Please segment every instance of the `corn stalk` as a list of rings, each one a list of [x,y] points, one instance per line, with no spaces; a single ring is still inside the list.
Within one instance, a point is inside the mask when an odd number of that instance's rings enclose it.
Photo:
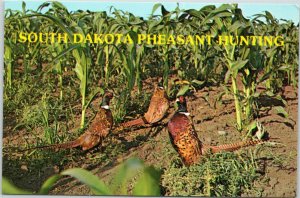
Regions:
[[[13,70],[13,66],[12,61],[13,63],[12,52],[12,46],[11,42],[10,42],[7,40],[5,40],[4,45],[4,60],[6,67],[6,83],[7,83],[9,88],[13,87],[12,86],[12,80]]]

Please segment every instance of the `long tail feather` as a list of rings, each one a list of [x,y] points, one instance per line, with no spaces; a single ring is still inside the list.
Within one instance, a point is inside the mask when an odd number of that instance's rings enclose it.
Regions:
[[[140,118],[133,120],[123,123],[122,123],[111,132],[114,134],[119,134],[119,132],[125,130],[123,129],[129,128],[135,126],[141,126],[149,123],[147,121],[143,116],[142,118]]]
[[[223,151],[233,151],[237,150],[241,148],[250,146],[255,145],[266,141],[262,140],[247,140],[249,141],[236,142],[236,143],[220,145],[216,146],[209,146],[209,149],[213,152],[211,153],[215,153]]]
[[[145,119],[144,118],[143,116],[142,118],[141,118],[134,120],[123,123],[120,125],[124,128],[126,128],[134,126],[138,126],[143,125],[147,123]]]
[[[80,140],[78,139],[76,140],[64,143],[59,144],[47,145],[43,146],[39,146],[23,150],[20,150],[23,152],[36,149],[50,149],[48,150],[62,149],[73,148],[79,146],[80,146]]]

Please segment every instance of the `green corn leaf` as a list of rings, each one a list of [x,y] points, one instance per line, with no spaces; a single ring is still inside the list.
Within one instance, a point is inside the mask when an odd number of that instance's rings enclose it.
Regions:
[[[282,71],[286,71],[290,70],[291,67],[292,69],[292,66],[290,65],[283,64],[277,69]]]
[[[239,21],[235,21],[228,29],[230,32],[234,32],[238,29],[244,27],[245,27],[245,25]]]
[[[223,11],[225,12],[221,12],[215,15],[213,18],[217,18],[226,17],[231,17],[232,15],[232,13],[227,11]]]
[[[257,92],[256,91],[253,95],[253,98],[259,98],[261,95],[261,93]]]
[[[61,3],[57,1],[53,1],[52,3],[54,8],[55,7],[62,9],[66,12],[68,13],[68,11],[66,7]]]
[[[222,29],[223,25],[224,26],[222,21],[221,18],[217,17],[214,17],[215,24],[211,27],[215,29],[214,31],[218,32],[218,31]]]
[[[170,13],[171,12],[167,11],[163,5],[161,5],[161,11],[163,16],[169,15]]]
[[[201,81],[194,79],[196,80],[192,80],[192,83],[196,84],[198,86],[202,86],[205,82],[206,81]]]
[[[207,13],[211,12],[211,11],[216,9],[216,6],[214,5],[208,5],[203,7],[199,10],[202,12],[206,12]]]
[[[99,93],[104,94],[104,90],[102,88],[98,87],[95,89],[88,95],[86,104],[85,105],[84,109],[86,109],[89,105],[95,96]]]
[[[250,48],[244,48],[243,54],[241,58],[244,60],[246,60],[247,57],[248,59],[250,52]]]
[[[52,176],[45,181],[42,186],[41,189],[40,189],[38,194],[48,194],[50,190],[53,186],[61,177],[61,175],[54,175]]]
[[[154,5],[152,9],[151,16],[153,16],[153,15],[157,9],[161,6],[163,5],[159,3],[158,3]]]
[[[80,63],[83,67],[84,72],[86,72],[86,66],[88,63],[88,61],[86,57],[85,52],[83,49],[81,52],[81,56],[79,62],[80,60]]]
[[[148,26],[148,32],[151,32],[152,28],[160,24],[163,20],[164,19],[161,19],[157,21],[150,21],[150,24]]]
[[[194,17],[201,19],[203,19],[203,17],[201,11],[198,11],[194,9],[188,9],[190,10],[186,10],[185,12]]]
[[[266,55],[267,57],[271,57],[275,55],[276,51],[276,50],[278,47],[279,46],[275,46],[271,48],[266,51]]]
[[[225,84],[227,84],[229,79],[230,79],[231,74],[231,70],[227,70],[227,72],[226,72],[224,80]]]
[[[275,97],[276,99],[281,101],[285,106],[287,105],[287,101],[283,99],[281,95],[276,95]]]
[[[128,33],[133,41],[134,43],[135,44],[136,44],[138,40],[138,36],[137,32],[132,31],[128,31]],[[133,47],[135,47],[134,45]]]
[[[138,172],[144,168],[144,165],[142,161],[136,158],[130,158],[122,164],[114,178],[113,183],[113,187],[112,185],[113,192],[117,192],[121,194],[119,195],[126,195],[127,193],[127,181],[135,176]]]
[[[232,62],[231,67],[230,69],[234,77],[235,76],[236,76],[239,70],[245,66],[247,64],[248,60],[248,59],[246,60],[240,60]]]
[[[4,48],[5,46],[4,50],[5,49],[4,55],[4,59],[7,61],[11,61],[12,59],[12,51],[11,44],[9,42],[5,42]]]
[[[3,176],[2,179],[2,192],[3,194],[18,195],[32,194],[33,193],[23,190],[22,190],[15,186],[5,178]]]
[[[183,21],[190,15],[186,14],[181,14],[178,19],[178,21]]]
[[[185,85],[181,87],[176,96],[176,97],[181,96],[183,96],[189,89],[189,85]]]
[[[69,48],[63,50],[55,57],[53,59],[52,63],[54,63],[61,58],[65,56],[71,51],[75,49],[77,49],[81,46],[78,44],[76,45],[70,45],[70,47],[67,47]],[[74,53],[73,54],[75,57]],[[51,65],[50,63],[49,65]],[[79,60],[79,57],[78,58]]]
[[[61,175],[68,175],[77,179],[81,182],[87,185],[92,191],[95,195],[112,195],[112,193],[109,188],[105,185],[103,181],[101,181],[98,177],[94,175],[90,172],[86,170],[79,168],[71,168],[73,169],[69,169],[62,172]]]
[[[265,15],[267,19],[272,21],[273,24],[275,22],[274,19],[273,15],[268,11],[265,11],[266,15]]]
[[[229,9],[230,10],[234,8],[230,5],[228,4],[224,4],[222,5],[218,8],[212,11],[205,17],[201,23],[201,26],[205,24],[215,17],[217,14],[218,16],[219,17],[228,16],[232,16],[232,14],[227,11]]]
[[[144,168],[143,172],[140,178],[138,179],[136,184],[133,190],[133,195],[136,196],[160,196],[160,185],[159,187],[160,181],[160,171],[157,170],[153,167],[152,166]]]
[[[83,77],[84,75],[82,66],[78,63],[77,62],[74,70],[76,72],[77,76],[81,82],[83,79]]]
[[[37,12],[39,12],[45,7],[47,7],[51,4],[48,2],[46,2],[42,4],[38,7]]]
[[[272,97],[276,96],[275,95],[273,92],[269,91],[265,92],[267,96]]]
[[[215,106],[218,104],[222,104],[222,98],[226,93],[227,92],[224,91],[220,92],[217,96],[215,101],[214,102],[214,108],[218,108]],[[207,99],[204,100],[209,101]]]
[[[213,13],[217,13],[225,11],[234,9],[234,7],[232,5],[228,4],[224,4],[222,5],[216,9],[210,12]]]
[[[7,82],[11,88],[12,82],[13,68],[12,59],[13,61],[12,56],[12,52],[11,43],[9,42],[5,42],[5,43],[4,47],[5,46],[4,50],[5,48],[4,55],[4,60],[6,71],[6,78]]]
[[[26,4],[23,0],[22,4],[22,8],[23,14],[26,14]]]
[[[258,122],[254,121],[252,122],[247,126],[248,132],[248,133],[252,133],[254,129],[255,130],[257,127],[257,123]]]
[[[270,71],[266,73],[261,77],[260,78],[257,83],[258,84],[265,81],[266,79],[267,81],[272,73],[272,71]]]
[[[165,25],[159,25],[156,27],[156,31],[163,30],[161,29],[165,28]]]
[[[51,16],[53,15],[43,14],[29,14],[31,15],[27,15],[22,18],[40,17],[44,18],[51,21],[52,22],[60,28],[66,33],[67,33],[71,43],[72,41],[73,43],[73,34],[71,30],[72,29],[67,28],[68,26],[61,21],[59,17]]]
[[[275,107],[275,111],[276,110],[278,115],[285,118],[288,118],[289,115],[288,114],[282,106],[277,106],[279,107]]]
[[[220,52],[222,52],[222,50],[220,46],[215,43],[213,45],[214,49],[215,49]],[[217,32],[216,33],[217,35]]]

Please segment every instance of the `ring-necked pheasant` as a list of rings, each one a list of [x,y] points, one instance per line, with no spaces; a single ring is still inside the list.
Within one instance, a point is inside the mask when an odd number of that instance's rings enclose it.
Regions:
[[[155,88],[153,95],[152,95],[148,109],[148,111],[140,118],[123,123],[115,130],[119,131],[125,128],[128,128],[134,126],[140,126],[148,124],[153,124],[158,122],[164,117],[166,113],[169,108],[169,101],[161,80]]]
[[[64,143],[37,147],[32,148],[24,150],[23,151],[35,149],[63,149],[72,148],[80,146],[82,147],[82,150],[87,150],[92,148],[100,144],[110,131],[113,125],[113,118],[109,105],[110,100],[113,98],[113,93],[109,92],[105,92],[101,103],[100,108],[91,124],[84,134],[83,134],[78,138],[76,140]]]
[[[215,153],[223,151],[233,151],[245,147],[257,144],[263,142],[263,140],[251,140],[247,141],[221,145],[217,146],[211,146],[202,144],[198,137],[191,120],[190,120],[188,111],[187,110],[187,105],[184,96],[180,96],[176,100],[178,107],[177,112],[173,116],[168,123],[168,129],[171,142],[175,149],[179,154],[185,165],[189,166],[190,165],[196,163],[200,160],[201,156],[209,152]]]

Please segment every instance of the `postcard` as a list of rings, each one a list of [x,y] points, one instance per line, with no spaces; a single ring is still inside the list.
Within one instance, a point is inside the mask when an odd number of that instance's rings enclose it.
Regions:
[[[4,81],[3,90],[2,193],[6,195],[41,195],[160,196],[247,197],[295,197],[297,189],[298,99],[299,35],[299,8],[296,4],[242,3],[165,2],[53,1],[4,1]]]

